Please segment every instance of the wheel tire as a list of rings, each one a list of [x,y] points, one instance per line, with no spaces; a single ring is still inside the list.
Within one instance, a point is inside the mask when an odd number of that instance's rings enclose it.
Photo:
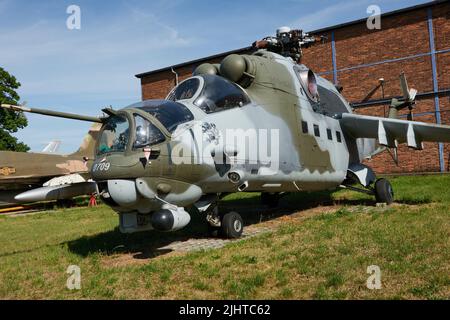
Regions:
[[[376,201],[380,203],[384,203],[388,204],[388,205],[392,203],[394,199],[394,194],[392,186],[389,181],[383,178],[379,179],[375,182],[375,193]]]
[[[273,193],[275,194],[271,193],[264,192],[262,193],[261,194],[261,202],[263,205],[267,205],[270,208],[274,208],[278,207],[280,197],[279,194]]]
[[[222,217],[221,226],[222,235],[227,238],[238,238],[242,235],[243,229],[244,226],[242,217],[237,213],[235,212],[229,212]]]

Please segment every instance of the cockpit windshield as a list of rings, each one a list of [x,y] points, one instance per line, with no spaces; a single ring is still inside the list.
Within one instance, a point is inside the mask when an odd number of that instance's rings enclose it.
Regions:
[[[97,153],[100,155],[101,154],[113,152],[120,152],[125,150],[129,139],[129,123],[125,116],[115,115],[116,116],[111,116],[103,126],[99,141],[98,149]]]

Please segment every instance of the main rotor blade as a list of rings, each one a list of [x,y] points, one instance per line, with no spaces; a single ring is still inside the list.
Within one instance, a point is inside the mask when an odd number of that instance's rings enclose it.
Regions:
[[[22,106],[13,105],[5,104],[1,104],[0,107],[11,110],[15,111],[24,112],[34,113],[44,115],[63,118],[70,119],[85,121],[92,122],[103,123],[104,118],[95,117],[80,115],[69,113],[55,111],[43,109],[34,108],[30,108]]]

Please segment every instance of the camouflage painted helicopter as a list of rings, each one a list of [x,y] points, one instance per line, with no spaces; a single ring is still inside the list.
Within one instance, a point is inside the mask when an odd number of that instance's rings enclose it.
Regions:
[[[405,141],[410,148],[421,149],[423,141],[450,142],[450,126],[439,125],[394,119],[398,110],[414,103],[414,90],[409,90],[404,81],[405,99],[392,105],[391,119],[353,114],[350,106],[334,85],[297,61],[301,56],[301,46],[312,41],[308,35],[283,28],[271,42],[275,50],[260,48],[252,55],[229,55],[219,64],[202,64],[194,71],[193,76],[178,84],[164,100],[146,100],[119,110],[103,109],[105,116],[96,118],[17,106],[2,105],[13,110],[31,112],[102,123],[102,127],[96,147],[96,156],[90,172],[93,179],[97,182],[98,192],[104,201],[118,213],[121,231],[128,233],[154,229],[164,231],[178,230],[189,224],[190,216],[185,208],[193,204],[203,214],[214,232],[218,230],[226,237],[239,237],[243,230],[243,219],[236,211],[220,215],[217,209],[219,200],[224,194],[246,191],[262,192],[263,203],[275,204],[279,193],[324,190],[345,187],[358,183],[362,186],[354,189],[375,195],[379,202],[392,203],[393,189],[387,179],[376,179],[374,172],[362,163],[361,142],[377,140],[380,145],[393,148]],[[279,49],[277,42],[293,42],[287,53]]]

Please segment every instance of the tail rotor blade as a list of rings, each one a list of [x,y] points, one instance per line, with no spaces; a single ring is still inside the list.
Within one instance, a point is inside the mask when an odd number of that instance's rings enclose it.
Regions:
[[[410,100],[410,95],[406,78],[404,73],[403,71],[400,75],[400,80],[402,92],[405,99],[406,100]]]
[[[415,100],[416,95],[418,91],[416,89],[412,88],[409,90],[409,94],[410,100],[413,100],[411,101]]]

